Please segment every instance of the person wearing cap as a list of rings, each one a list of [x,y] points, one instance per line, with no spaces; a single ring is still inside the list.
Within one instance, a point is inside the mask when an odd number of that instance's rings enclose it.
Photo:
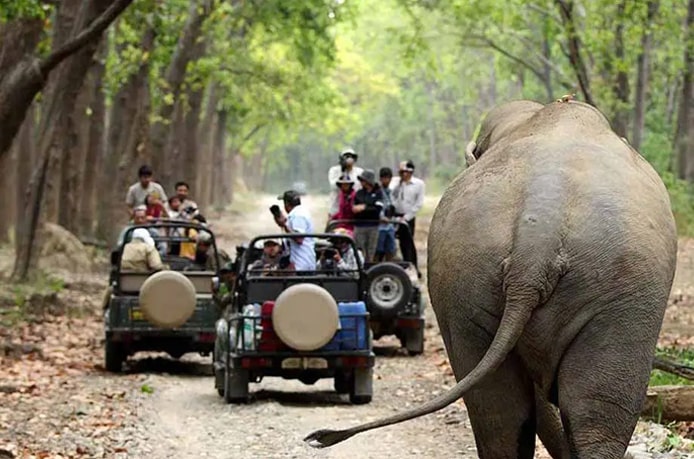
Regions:
[[[212,245],[212,237],[209,232],[202,230],[197,233],[195,247],[195,253],[193,259],[193,264],[198,267],[204,267],[205,270],[210,271],[217,271],[218,267],[214,248]],[[228,254],[223,250],[218,248],[216,252],[222,264],[230,262],[231,260]]]
[[[360,251],[355,254],[353,247],[349,240],[344,237],[333,237],[331,242],[335,250],[334,251],[333,259],[335,263],[335,269],[338,271],[349,271],[351,272],[341,274],[351,277],[358,277],[359,264],[356,257],[359,257],[359,262],[363,267],[364,259]],[[316,270],[322,270],[326,269],[326,260],[324,251],[317,263]],[[350,232],[344,228],[336,228],[332,232],[339,236],[346,236],[351,238]]]
[[[352,148],[346,148],[341,153],[339,157],[340,164],[331,167],[328,172],[328,178],[330,186],[329,201],[329,216],[333,215],[338,212],[339,208],[337,181],[342,177],[346,175],[350,177],[354,184],[354,190],[358,191],[361,187],[356,178],[363,172],[363,169],[355,165],[359,157]]]
[[[121,270],[125,271],[148,272],[159,271],[166,268],[162,261],[160,256],[155,247],[154,241],[146,228],[137,228],[132,233],[132,240],[124,245],[120,262],[121,264]]]
[[[354,218],[353,205],[356,192],[354,189],[354,181],[349,175],[345,174],[338,179],[337,186],[339,188],[338,201],[338,210],[335,214],[331,216],[330,220],[353,220]],[[341,222],[336,224],[335,228],[344,228],[352,232],[354,231],[354,223]]]
[[[288,190],[277,198],[283,201],[285,210],[288,215],[281,214],[275,217],[275,221],[282,230],[288,233],[314,233],[314,228],[311,216],[307,209],[301,205],[301,199],[299,194],[293,190]],[[286,238],[289,246],[289,255],[290,263],[289,268],[298,271],[311,271],[315,270],[315,240],[311,237],[292,237],[294,238]]]
[[[126,203],[130,217],[132,216],[135,206],[146,204],[147,196],[150,195],[162,202],[168,201],[167,196],[162,186],[158,183],[152,180],[153,172],[150,166],[146,165],[142,165],[138,171],[138,182],[130,186],[126,195]]]
[[[400,179],[392,188],[391,194],[396,213],[409,228],[409,234],[405,234],[403,228],[399,226],[397,234],[401,242],[400,246],[404,260],[412,262],[418,270],[418,275],[422,276],[418,269],[417,260],[417,253],[414,244],[415,225],[416,215],[423,205],[425,190],[424,182],[420,179],[413,176],[415,167],[412,161],[402,161],[399,166],[399,173]]]
[[[251,264],[249,268],[250,271],[256,271],[261,270],[265,273],[279,269],[280,260],[282,255],[282,249],[281,242],[276,239],[269,238],[262,241],[263,243],[263,253],[260,259]]]
[[[393,175],[391,168],[387,167],[382,167],[379,172],[379,178],[384,197],[384,206],[381,212],[378,239],[375,257],[376,261],[390,261],[394,258],[396,250],[395,226],[391,221],[394,215],[394,206],[392,205],[390,185]]]
[[[413,176],[415,168],[412,161],[402,161],[399,166],[399,172],[400,180],[392,186],[392,190],[391,194],[397,215],[401,215],[403,220],[410,228],[410,232],[414,238],[416,215],[423,206],[425,191],[424,182],[420,179]]]
[[[237,275],[237,263],[229,261],[223,265],[219,272],[220,276],[220,284],[218,290],[214,291],[213,295],[213,299],[219,310],[223,312],[228,306],[232,304],[235,294],[235,286]]]
[[[355,225],[354,238],[358,248],[363,251],[364,257],[368,262],[374,260],[377,246],[379,232],[378,230],[381,216],[381,212],[384,206],[384,196],[379,184],[376,180],[374,170],[367,169],[357,177],[363,187],[356,193],[353,208],[355,216]]]

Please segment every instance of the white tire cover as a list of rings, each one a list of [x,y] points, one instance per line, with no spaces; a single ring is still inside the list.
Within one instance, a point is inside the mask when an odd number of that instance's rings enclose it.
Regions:
[[[147,278],[140,289],[139,302],[144,317],[152,324],[163,328],[175,328],[185,323],[193,314],[196,304],[196,293],[195,288],[191,281],[178,271],[160,271]]]
[[[312,284],[296,284],[283,291],[276,299],[272,314],[273,328],[280,339],[286,344],[296,350],[303,351],[309,351],[319,349],[330,341],[339,327],[339,314],[336,302],[332,296],[322,287]]]

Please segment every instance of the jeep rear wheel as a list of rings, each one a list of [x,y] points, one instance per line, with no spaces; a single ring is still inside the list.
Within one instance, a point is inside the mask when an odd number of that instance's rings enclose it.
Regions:
[[[230,368],[226,367],[224,374],[224,391],[223,395],[226,403],[234,403],[236,404],[248,402],[249,386],[249,374],[248,370]]]
[[[125,359],[124,351],[121,346],[117,343],[112,342],[107,340],[105,346],[105,366],[106,370],[110,372],[117,373],[122,370],[122,364]]]
[[[355,369],[351,378],[351,385],[349,393],[349,399],[351,403],[357,405],[371,403],[373,391],[372,385],[373,381],[373,368],[361,368],[359,369]]]

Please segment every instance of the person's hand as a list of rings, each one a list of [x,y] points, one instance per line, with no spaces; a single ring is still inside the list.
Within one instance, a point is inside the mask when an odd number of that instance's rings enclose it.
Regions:
[[[287,220],[286,216],[282,215],[281,215],[274,218],[276,223],[279,227],[284,229],[286,228]]]
[[[366,208],[366,204],[357,204],[353,206],[352,209],[354,213],[358,213],[363,212]]]
[[[337,250],[336,249],[335,254],[333,257],[336,262],[339,262],[341,259],[341,255],[339,251]]]

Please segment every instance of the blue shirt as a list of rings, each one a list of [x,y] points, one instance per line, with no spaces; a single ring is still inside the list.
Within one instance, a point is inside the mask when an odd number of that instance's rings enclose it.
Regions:
[[[295,239],[288,239],[290,250],[290,261],[294,266],[297,271],[314,271],[316,268],[316,257],[314,245],[315,245],[314,239],[308,237],[303,239],[301,244],[297,243]],[[314,233],[313,223],[310,214],[300,205],[293,208],[287,215],[287,226],[291,232],[306,233]]]

